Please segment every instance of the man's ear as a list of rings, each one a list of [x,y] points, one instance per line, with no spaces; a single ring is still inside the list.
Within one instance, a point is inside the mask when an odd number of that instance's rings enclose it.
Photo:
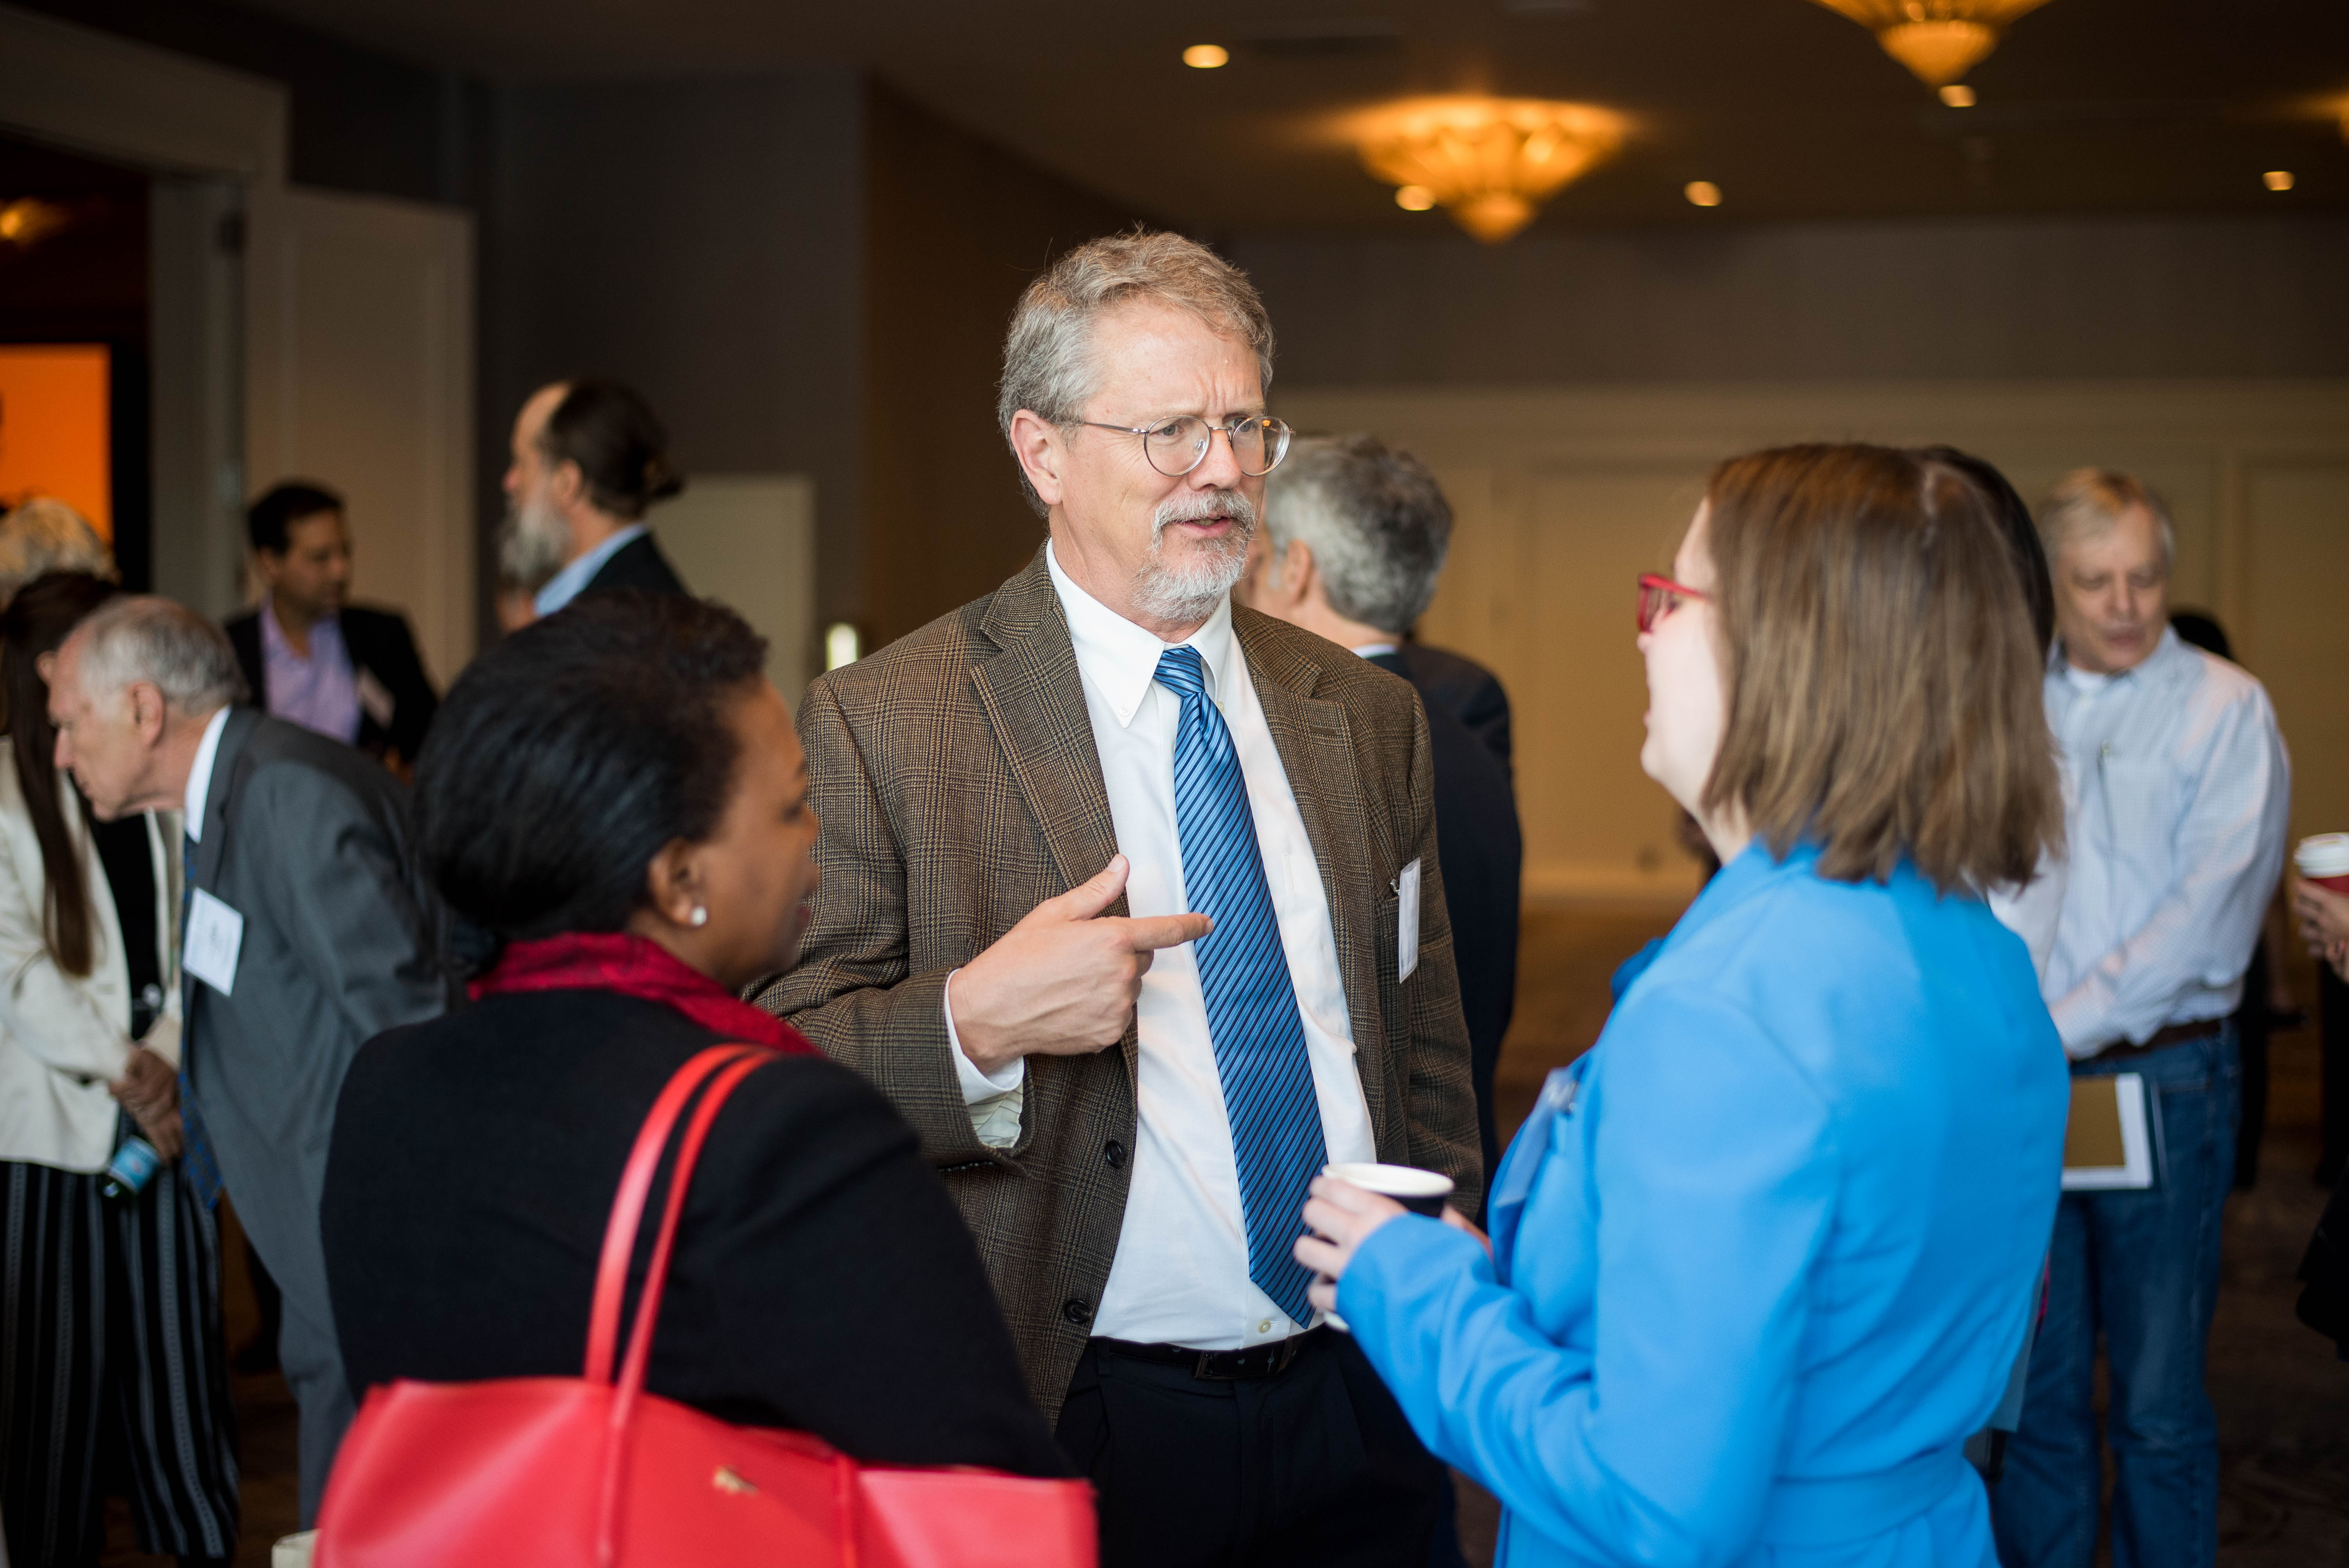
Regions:
[[[165,728],[168,705],[159,687],[150,682],[135,682],[126,689],[125,695],[131,705],[131,719],[134,729],[143,743],[151,747],[160,739]]]
[[[1060,428],[1025,407],[1014,415],[1009,438],[1015,456],[1029,481],[1047,507],[1059,506],[1064,496],[1063,476],[1069,454]]]
[[[1285,603],[1301,607],[1313,597],[1318,588],[1318,571],[1309,545],[1301,538],[1292,539],[1275,562],[1278,573],[1277,596]]]
[[[271,552],[264,549],[255,549],[252,555],[254,569],[264,588],[274,590],[283,572],[285,558],[284,553]]]
[[[549,496],[559,508],[567,511],[586,502],[586,487],[582,469],[576,460],[566,459],[553,469],[549,480]]]

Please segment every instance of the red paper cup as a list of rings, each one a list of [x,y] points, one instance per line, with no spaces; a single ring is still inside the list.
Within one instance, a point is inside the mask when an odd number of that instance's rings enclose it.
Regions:
[[[2302,840],[2294,851],[2294,862],[2300,880],[2337,894],[2349,896],[2349,833],[2336,832],[2315,835]]]

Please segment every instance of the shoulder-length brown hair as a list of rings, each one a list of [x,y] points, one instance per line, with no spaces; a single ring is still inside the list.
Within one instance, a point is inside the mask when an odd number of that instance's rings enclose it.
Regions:
[[[1818,844],[1820,874],[1841,881],[1886,880],[1904,856],[1944,892],[2023,883],[2062,840],[2061,792],[2042,696],[2043,669],[2024,591],[1991,499],[1959,469],[1925,454],[1858,445],[1775,449],[1730,460],[1714,472],[1708,490],[1708,540],[1717,579],[1713,597],[1727,691],[1723,739],[1702,799],[1709,810],[1738,802],[1754,833],[1782,858],[1800,840]]]
[[[5,720],[21,789],[42,856],[45,886],[44,927],[47,945],[61,970],[77,977],[91,973],[95,946],[89,891],[84,874],[81,848],[68,824],[61,791],[69,788],[54,766],[57,735],[47,716],[48,688],[36,669],[39,656],[57,649],[81,620],[122,591],[117,585],[87,573],[52,573],[37,578],[18,592],[0,614],[0,689],[5,693]]]

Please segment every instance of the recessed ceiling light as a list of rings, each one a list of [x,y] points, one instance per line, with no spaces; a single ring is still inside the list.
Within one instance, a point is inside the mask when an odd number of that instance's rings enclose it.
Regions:
[[[2264,173],[2262,177],[2266,189],[2275,192],[2288,191],[2294,187],[2295,178],[2292,172],[2286,170],[2271,170]]]
[[[1213,44],[1199,44],[1185,48],[1182,57],[1184,63],[1193,68],[1208,69],[1221,67],[1228,62],[1229,53],[1225,47]]]
[[[1939,90],[1939,97],[1946,106],[1953,108],[1965,108],[1973,107],[1977,101],[1975,90],[1961,82],[1942,86]]]
[[[1721,204],[1723,197],[1720,188],[1712,181],[1697,181],[1687,183],[1682,193],[1690,203],[1702,208],[1712,208]]]
[[[1434,195],[1426,187],[1416,185],[1405,185],[1397,189],[1394,198],[1397,205],[1405,211],[1421,211],[1431,210],[1435,204]]]

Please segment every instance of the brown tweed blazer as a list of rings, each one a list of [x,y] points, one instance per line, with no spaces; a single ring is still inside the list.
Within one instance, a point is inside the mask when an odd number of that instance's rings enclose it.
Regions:
[[[1009,1150],[978,1141],[957,1080],[940,1006],[945,979],[1040,903],[1096,873],[1118,848],[1067,622],[1040,553],[996,593],[812,685],[797,717],[812,774],[822,882],[800,966],[758,999],[880,1087],[916,1129],[975,1233],[1040,1406],[1055,1419],[1119,1243],[1136,1128],[1135,1034],[1092,1057],[1029,1057],[1021,1136]],[[1468,1052],[1437,853],[1429,731],[1413,687],[1341,648],[1286,624],[1236,606],[1233,624],[1321,871],[1379,1158],[1444,1171],[1459,1183],[1459,1206],[1473,1213],[1483,1183]],[[1409,982],[1397,981],[1398,872],[1415,857],[1423,860],[1420,963]]]

